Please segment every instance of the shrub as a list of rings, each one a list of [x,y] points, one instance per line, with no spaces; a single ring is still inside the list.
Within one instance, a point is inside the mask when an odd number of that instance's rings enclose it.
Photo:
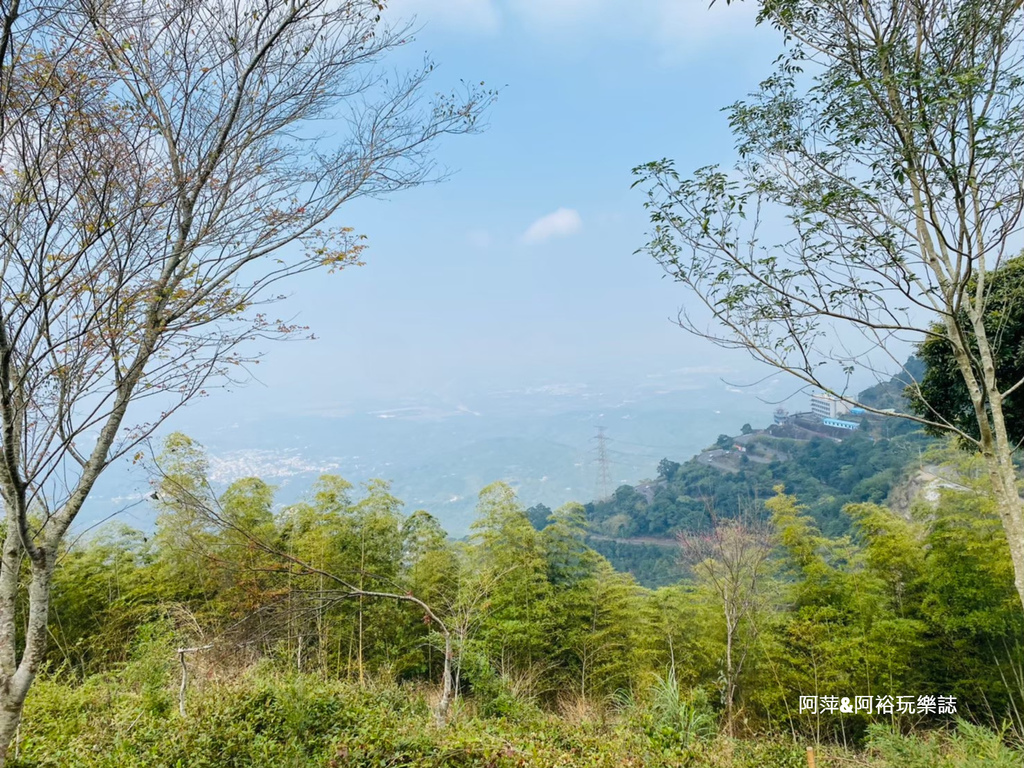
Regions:
[[[979,765],[988,768],[1019,768],[1024,762],[1024,754],[1007,746],[1002,739],[1006,731],[996,732],[959,720],[956,731],[949,733],[939,731],[923,735],[904,736],[881,724],[869,725],[869,750],[878,760],[878,768],[974,768]]]

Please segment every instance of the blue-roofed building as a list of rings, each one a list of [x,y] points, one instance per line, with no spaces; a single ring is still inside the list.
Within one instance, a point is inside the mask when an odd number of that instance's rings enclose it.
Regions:
[[[833,418],[823,418],[822,423],[826,426],[849,430],[856,430],[860,427],[860,423]]]

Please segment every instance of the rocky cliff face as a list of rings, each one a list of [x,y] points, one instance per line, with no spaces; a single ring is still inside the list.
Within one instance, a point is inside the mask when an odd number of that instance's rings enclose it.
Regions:
[[[915,502],[921,501],[933,507],[938,503],[941,490],[945,489],[965,491],[970,490],[947,475],[952,471],[938,465],[930,464],[912,470],[908,477],[892,489],[886,501],[886,505],[902,516],[909,519],[911,510]]]

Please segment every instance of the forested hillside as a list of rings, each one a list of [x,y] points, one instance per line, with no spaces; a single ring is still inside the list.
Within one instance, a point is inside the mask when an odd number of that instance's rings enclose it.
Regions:
[[[666,459],[659,466],[658,478],[646,487],[654,489],[651,501],[633,486],[622,486],[607,500],[589,503],[586,507],[595,532],[613,536],[670,536],[676,531],[698,529],[707,525],[712,515],[730,517],[743,507],[762,505],[779,483],[804,500],[817,525],[832,536],[847,532],[850,522],[841,512],[846,503],[868,501],[882,503],[908,466],[919,461],[920,451],[934,443],[934,439],[904,428],[891,439],[874,440],[870,436],[854,434],[840,443],[822,438],[800,441],[766,437],[754,444],[754,448],[786,454],[787,458],[763,463],[747,460],[735,473],[717,469],[699,456],[681,464]]]
[[[881,724],[932,729],[967,720],[997,724],[1024,705],[1015,673],[1024,658],[1017,639],[1024,627],[1001,530],[990,500],[976,489],[949,493],[908,520],[873,502],[845,506],[845,536],[828,536],[795,496],[776,487],[764,501],[765,518],[737,515],[710,520],[700,536],[685,537],[677,551],[689,559],[689,577],[670,586],[647,590],[588,547],[585,509],[573,503],[553,512],[537,531],[537,508],[526,511],[507,484],[495,483],[481,492],[470,539],[452,542],[427,511],[407,512],[382,480],[357,491],[339,477],[323,476],[300,504],[275,509],[273,488],[257,478],[239,481],[217,496],[208,484],[203,448],[181,435],[171,437],[158,461],[153,502],[161,512],[152,537],[121,527],[81,542],[61,555],[46,682],[26,710],[18,765],[380,765],[401,754],[405,765],[685,765],[720,752],[717,733],[763,736],[734,747],[734,765],[800,765],[807,741],[869,746],[880,765],[920,765],[961,749],[985,749],[1008,765],[1019,757],[999,746],[997,738],[961,724],[961,741],[917,745],[921,763],[886,763],[904,749]],[[871,696],[872,711],[800,710],[801,696]],[[901,712],[884,708],[885,696],[912,704]],[[918,695],[944,696],[941,712]],[[437,696],[447,679],[452,699]],[[454,731],[426,725],[450,720]]]
[[[676,547],[671,546],[677,533],[706,530],[715,519],[729,519],[741,514],[766,515],[765,504],[779,484],[798,498],[817,527],[826,535],[839,537],[850,532],[851,518],[842,511],[849,504],[867,502],[884,504],[893,490],[923,464],[922,453],[941,444],[911,422],[894,417],[864,417],[862,428],[839,439],[813,435],[806,439],[775,436],[794,431],[770,427],[764,431],[746,429],[741,452],[722,451],[733,447],[734,438],[722,435],[716,445],[682,463],[666,458],[658,465],[656,478],[636,486],[622,485],[608,498],[585,504],[592,546],[606,556],[619,570],[632,572],[646,586],[663,586],[683,576]],[[908,411],[903,374],[859,393],[857,401],[876,403],[877,407]],[[905,369],[918,371],[920,362],[911,357]],[[547,509],[540,508],[532,517],[537,525]]]

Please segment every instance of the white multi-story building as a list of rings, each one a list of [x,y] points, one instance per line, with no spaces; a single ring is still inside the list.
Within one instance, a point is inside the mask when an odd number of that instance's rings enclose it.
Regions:
[[[827,418],[834,419],[849,412],[849,407],[846,402],[835,396],[823,392],[811,394],[811,412],[823,419]]]

